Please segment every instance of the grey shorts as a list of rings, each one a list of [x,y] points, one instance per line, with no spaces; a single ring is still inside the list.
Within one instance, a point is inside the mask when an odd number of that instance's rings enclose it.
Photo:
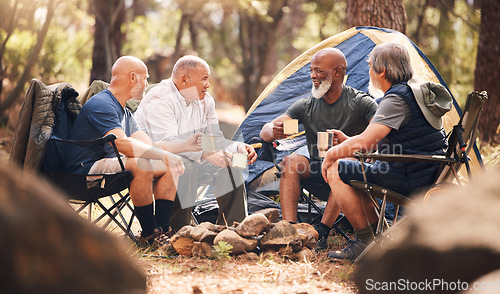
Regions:
[[[123,171],[120,165],[117,157],[112,157],[114,158],[104,158],[97,161],[93,164],[89,171],[89,174],[112,174]],[[127,157],[121,157],[121,159],[125,167]]]

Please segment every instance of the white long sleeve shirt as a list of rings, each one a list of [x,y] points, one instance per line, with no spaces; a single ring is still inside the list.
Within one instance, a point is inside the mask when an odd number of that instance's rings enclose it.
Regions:
[[[180,93],[171,79],[168,79],[161,82],[147,93],[141,102],[134,116],[139,128],[144,131],[155,141],[166,141],[177,142],[185,140],[195,133],[207,134],[216,136],[216,148],[233,153],[237,152],[237,147],[240,142],[236,142],[226,139],[219,127],[219,122],[215,110],[215,100],[207,93],[204,99],[188,102]],[[181,155],[200,163],[203,151],[198,152],[189,152],[181,153]]]

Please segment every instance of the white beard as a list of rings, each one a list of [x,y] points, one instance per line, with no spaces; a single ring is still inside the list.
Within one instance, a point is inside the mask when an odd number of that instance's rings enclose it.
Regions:
[[[332,76],[330,75],[323,81],[322,81],[318,87],[315,87],[313,84],[311,91],[313,97],[317,99],[319,99],[323,97],[328,91],[330,88],[332,84]]]
[[[369,94],[373,96],[375,98],[379,98],[384,96],[384,93],[380,88],[376,87],[372,81],[372,79],[370,79],[369,82],[368,90]]]

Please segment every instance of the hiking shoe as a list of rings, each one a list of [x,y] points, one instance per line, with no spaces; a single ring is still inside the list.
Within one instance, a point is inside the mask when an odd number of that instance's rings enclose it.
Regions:
[[[323,234],[319,235],[317,243],[314,249],[316,251],[321,251],[327,249],[328,245],[327,243],[327,239],[329,235],[330,234]]]
[[[318,233],[318,240],[314,250],[317,251],[319,251],[327,249],[328,245],[327,244],[327,240],[329,236],[330,231],[328,230],[326,230],[317,224],[316,224],[312,226],[314,227],[314,228]]]
[[[367,245],[359,241],[351,241],[349,246],[346,247],[339,251],[330,251],[327,256],[330,259],[336,259],[353,261],[366,249]]]
[[[170,244],[170,239],[168,235],[160,228],[156,228],[155,230],[154,228],[154,233],[150,235],[145,237],[141,235],[138,242],[140,247],[147,248],[151,248],[149,249],[155,250],[166,247]]]

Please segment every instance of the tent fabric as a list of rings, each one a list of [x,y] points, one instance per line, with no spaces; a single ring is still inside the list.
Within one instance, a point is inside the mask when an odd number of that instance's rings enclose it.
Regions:
[[[425,55],[408,37],[401,33],[393,30],[373,27],[354,27],[329,38],[319,43],[296,58],[281,71],[270,83],[256,100],[248,112],[234,135],[232,140],[251,142],[253,137],[258,137],[263,125],[285,112],[291,104],[301,98],[309,96],[311,92],[312,83],[310,79],[310,61],[313,55],[323,48],[337,48],[343,52],[347,60],[346,84],[362,91],[368,91],[369,75],[368,56],[375,46],[382,43],[392,42],[401,44],[408,49],[414,71],[414,79],[423,82],[429,81],[442,84],[451,93],[445,82],[436,69]],[[453,109],[443,116],[443,124],[445,129],[448,133],[458,121],[462,111],[453,97]],[[261,168],[270,168],[269,164],[258,163],[250,166],[246,180],[247,185],[264,172]],[[478,149],[474,146],[474,152],[471,156],[471,166],[473,170],[482,168],[482,161]]]

